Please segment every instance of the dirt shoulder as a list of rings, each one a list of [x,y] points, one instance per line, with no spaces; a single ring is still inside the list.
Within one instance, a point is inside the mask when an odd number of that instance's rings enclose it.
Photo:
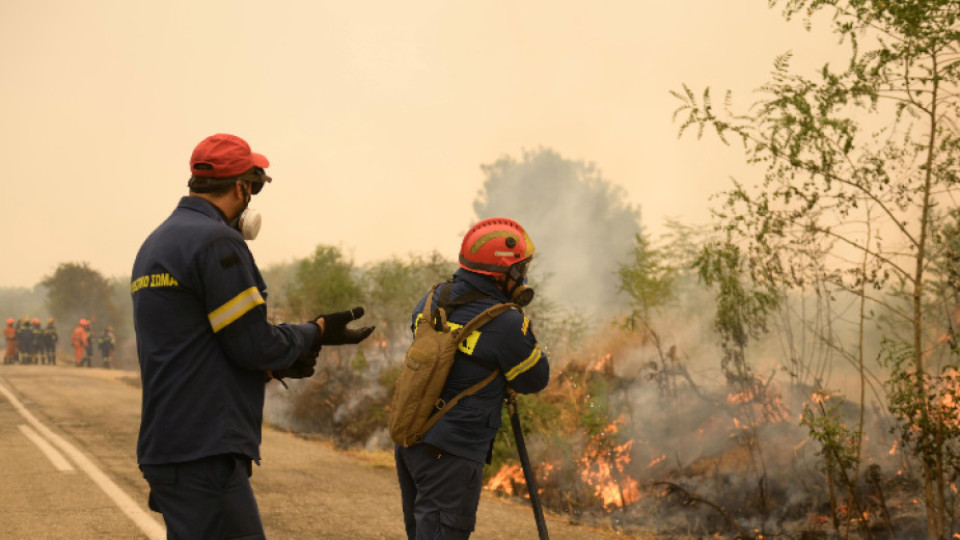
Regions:
[[[399,490],[391,455],[386,452],[340,452],[326,442],[306,439],[268,427],[263,429],[262,466],[255,468],[252,481],[268,537],[276,539],[329,538],[404,539]],[[136,373],[97,369],[79,369],[72,366],[1,366],[0,380],[22,398],[29,408],[56,431],[69,438],[138,502],[146,508],[147,488],[136,466],[135,447],[139,419],[140,391],[135,385]],[[530,505],[506,500],[494,493],[485,491],[482,496],[475,539],[497,539],[538,538]],[[551,539],[624,538],[623,534],[574,524],[564,517],[548,513],[547,522]],[[33,519],[40,521],[48,518],[39,507]]]

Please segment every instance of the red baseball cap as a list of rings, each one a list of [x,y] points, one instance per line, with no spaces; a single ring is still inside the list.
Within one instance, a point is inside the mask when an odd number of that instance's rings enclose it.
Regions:
[[[226,178],[239,175],[254,167],[266,168],[270,165],[268,159],[261,154],[252,152],[248,143],[239,137],[228,134],[216,134],[206,138],[196,146],[191,156],[190,165],[192,175],[198,177]]]

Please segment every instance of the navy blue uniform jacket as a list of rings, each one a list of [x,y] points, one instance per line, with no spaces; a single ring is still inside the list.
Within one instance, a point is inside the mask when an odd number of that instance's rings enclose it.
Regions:
[[[501,425],[501,410],[508,385],[519,393],[532,393],[542,390],[549,381],[549,366],[547,356],[538,344],[529,320],[519,310],[508,310],[474,332],[460,347],[441,395],[442,399],[447,400],[489,375],[491,370],[480,366],[476,362],[501,370],[502,374],[475,394],[464,398],[441,418],[425,435],[423,441],[439,448],[448,453],[481,462],[486,460],[493,441]],[[450,301],[471,290],[477,290],[492,298],[483,298],[458,307],[449,314],[448,321],[462,326],[488,307],[510,300],[488,278],[459,268],[454,275]],[[413,315],[412,330],[416,325],[417,317],[422,314],[426,297],[419,301]],[[440,292],[439,287],[433,301],[436,307]],[[468,352],[476,361],[467,358]]]
[[[137,448],[138,461],[142,464],[176,463],[218,454],[237,453],[258,461],[266,377],[265,371],[287,368],[313,343],[318,331],[314,324],[272,325],[267,320],[265,283],[241,234],[226,223],[224,215],[212,204],[198,197],[183,197],[174,211],[143,243],[133,266],[131,289],[134,321],[143,388],[141,423]]]

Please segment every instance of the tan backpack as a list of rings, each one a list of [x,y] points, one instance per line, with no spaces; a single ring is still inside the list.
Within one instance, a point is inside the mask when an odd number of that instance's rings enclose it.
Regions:
[[[407,352],[391,403],[388,421],[388,427],[391,438],[397,444],[406,447],[419,443],[427,431],[462,398],[475,393],[490,382],[501,372],[495,368],[490,375],[463,391],[447,402],[439,398],[454,360],[459,344],[479,328],[506,310],[520,307],[512,303],[503,303],[492,306],[461,327],[453,329],[447,321],[447,310],[455,304],[439,306],[433,310],[433,296],[439,284],[433,287],[427,296],[423,311],[416,324],[413,342]]]

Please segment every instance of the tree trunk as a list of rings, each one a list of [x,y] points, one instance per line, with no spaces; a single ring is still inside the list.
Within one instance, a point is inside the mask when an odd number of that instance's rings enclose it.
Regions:
[[[921,425],[929,426],[930,417],[923,358],[923,318],[922,305],[924,269],[926,262],[926,242],[929,231],[929,221],[931,217],[933,171],[935,148],[937,140],[937,125],[938,79],[933,77],[929,111],[929,128],[920,229],[917,246],[913,296],[913,348],[916,376],[917,394],[921,415]],[[925,505],[927,512],[928,540],[938,540],[943,537],[944,516],[937,501],[936,488],[940,481],[938,471],[931,468],[929,449],[922,449],[922,454]],[[933,72],[937,73],[937,58],[934,54],[931,59]]]

